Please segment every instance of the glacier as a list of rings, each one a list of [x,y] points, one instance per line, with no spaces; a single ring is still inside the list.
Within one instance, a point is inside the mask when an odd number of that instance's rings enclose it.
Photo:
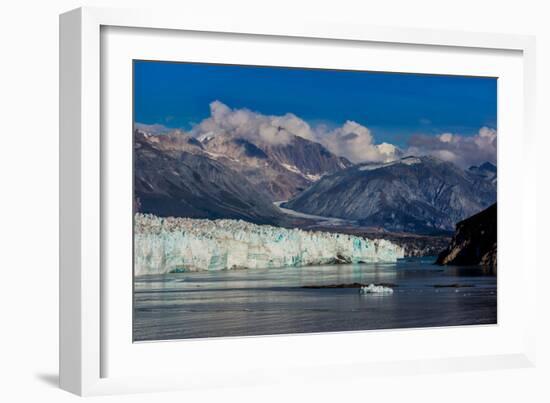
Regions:
[[[256,268],[274,268],[343,263],[355,263],[394,262],[399,258],[403,258],[404,252],[401,247],[387,240],[377,239],[373,240],[361,237],[344,234],[283,228],[266,225],[259,225],[240,220],[224,219],[215,220],[167,217],[163,218],[148,214],[137,213],[134,220],[134,276],[187,271],[220,270]]]

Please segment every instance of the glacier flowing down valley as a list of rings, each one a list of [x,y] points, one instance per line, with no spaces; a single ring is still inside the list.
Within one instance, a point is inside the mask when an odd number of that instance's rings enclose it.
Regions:
[[[218,270],[245,268],[273,268],[342,263],[353,263],[394,262],[403,256],[403,248],[389,241],[379,239],[373,240],[351,235],[283,228],[266,225],[258,225],[240,220],[223,219],[217,220],[181,218],[162,218],[146,214],[136,214],[134,222],[134,275],[159,274],[182,271]]]

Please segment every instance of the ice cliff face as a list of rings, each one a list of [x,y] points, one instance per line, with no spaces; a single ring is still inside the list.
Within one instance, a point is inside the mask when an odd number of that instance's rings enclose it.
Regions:
[[[371,240],[355,236],[322,232],[314,232],[254,224],[239,220],[214,220],[179,218],[161,218],[151,215],[136,214],[135,218],[134,253],[135,276],[182,271],[219,270],[241,268],[270,268],[322,264],[345,263],[394,262],[403,256],[402,248],[386,240]]]

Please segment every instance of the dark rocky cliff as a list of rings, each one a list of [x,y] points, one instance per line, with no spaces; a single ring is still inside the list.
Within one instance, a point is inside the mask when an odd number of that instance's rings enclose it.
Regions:
[[[496,203],[481,212],[467,219],[460,222],[456,225],[456,231],[449,246],[438,257],[436,263],[442,265],[481,265],[496,273],[497,262],[497,205]]]

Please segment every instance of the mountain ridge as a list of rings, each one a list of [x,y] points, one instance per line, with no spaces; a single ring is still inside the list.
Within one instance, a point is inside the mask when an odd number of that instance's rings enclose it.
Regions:
[[[198,218],[226,218],[241,219],[263,224],[277,224],[284,221],[284,217],[265,195],[256,191],[251,183],[241,174],[230,169],[216,160],[208,158],[201,152],[196,151],[198,146],[178,138],[174,147],[170,138],[163,143],[155,141],[156,137],[151,138],[136,130],[134,136],[134,202],[135,210],[142,213],[150,213],[159,216],[168,216]]]
[[[260,191],[264,191],[272,201],[286,200],[303,190],[324,175],[332,173],[353,165],[347,159],[334,155],[319,143],[296,136],[291,136],[289,143],[273,144],[253,140],[226,133],[207,138],[202,142],[205,152],[237,171],[244,173],[247,177]]]
[[[406,157],[386,164],[358,164],[322,178],[306,190],[281,206],[309,214],[356,220],[362,225],[379,226],[390,230],[423,233],[428,233],[439,230],[453,231],[455,223],[485,208],[496,200],[496,185],[485,178],[463,170],[455,165],[430,156]]]
[[[206,134],[196,137],[178,130],[159,135],[144,133],[138,130],[144,141],[154,144],[155,148],[167,152],[185,151],[194,154],[199,154],[222,163],[229,168],[244,175],[257,191],[263,193],[272,201],[287,200],[303,190],[323,176],[354,165],[345,158],[337,156],[329,151],[322,144],[294,135],[288,135],[289,141],[274,144],[244,137],[228,132],[214,134]]]

